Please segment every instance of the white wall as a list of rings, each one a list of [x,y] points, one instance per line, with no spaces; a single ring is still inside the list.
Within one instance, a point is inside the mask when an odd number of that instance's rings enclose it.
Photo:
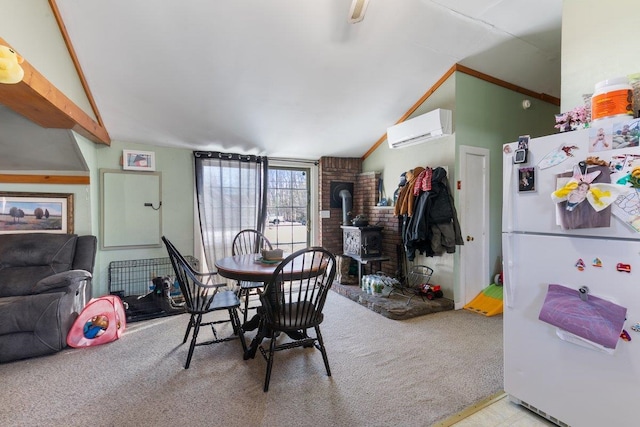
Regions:
[[[640,72],[640,61],[638,43],[640,35],[640,27],[637,16],[640,12],[640,2],[636,0],[617,0],[613,1],[591,0],[563,0],[561,71],[561,111],[567,111],[583,103],[582,95],[593,93],[595,84],[606,79]]]

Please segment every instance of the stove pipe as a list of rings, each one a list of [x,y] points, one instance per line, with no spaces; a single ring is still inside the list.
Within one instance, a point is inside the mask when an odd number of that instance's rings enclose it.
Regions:
[[[342,201],[342,210],[343,214],[342,225],[346,226],[351,224],[351,218],[350,218],[352,207],[352,196],[350,192],[346,189],[342,189],[338,194]]]

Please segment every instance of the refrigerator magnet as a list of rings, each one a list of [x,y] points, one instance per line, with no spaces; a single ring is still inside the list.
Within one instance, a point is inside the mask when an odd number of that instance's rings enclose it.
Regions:
[[[520,136],[519,135],[517,148],[514,153],[513,162],[517,164],[526,163],[527,161],[528,152],[530,136],[528,135],[524,135]]]
[[[518,192],[531,192],[535,191],[535,167],[524,167],[523,168],[519,168],[518,173]]]
[[[579,258],[575,265],[576,268],[580,271],[584,271],[585,267],[585,264],[583,260]]]
[[[529,147],[530,135],[520,135],[518,139],[518,149],[521,149],[528,150]]]
[[[631,337],[627,331],[623,329],[620,335],[620,338],[625,341],[628,342],[632,341],[631,340]]]
[[[611,150],[611,146],[612,130],[610,126],[605,126],[599,127],[593,126],[595,127],[590,128],[589,137],[589,152],[595,152],[607,150]]]
[[[526,163],[527,161],[527,156],[528,150],[526,149],[516,149],[514,153],[513,162],[516,164]]]
[[[632,273],[631,272],[631,264],[619,263],[616,266],[616,270],[620,272]]]

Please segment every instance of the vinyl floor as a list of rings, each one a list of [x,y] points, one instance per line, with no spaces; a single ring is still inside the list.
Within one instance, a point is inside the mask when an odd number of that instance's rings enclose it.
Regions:
[[[553,423],[525,408],[510,401],[507,395],[505,394],[500,397],[496,398],[488,405],[477,411],[472,410],[473,413],[467,416],[463,413],[458,415],[463,418],[459,421],[451,419],[444,423],[435,425],[439,427],[451,426],[458,427],[538,427],[557,426]]]

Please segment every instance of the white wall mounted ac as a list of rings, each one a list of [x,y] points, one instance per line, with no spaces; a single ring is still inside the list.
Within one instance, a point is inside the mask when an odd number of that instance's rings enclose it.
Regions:
[[[441,109],[437,109],[402,122],[387,129],[387,140],[390,148],[395,149],[417,144],[445,136],[451,135],[452,129],[452,114],[451,110]]]

